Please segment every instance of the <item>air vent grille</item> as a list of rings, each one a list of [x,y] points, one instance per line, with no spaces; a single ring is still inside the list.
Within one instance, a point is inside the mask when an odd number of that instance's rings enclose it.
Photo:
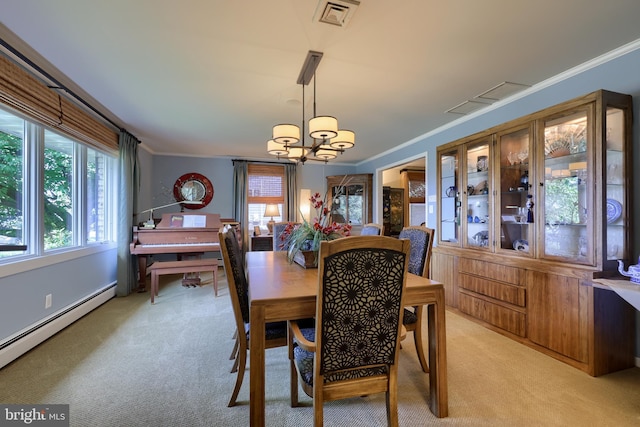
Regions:
[[[316,10],[314,17],[314,21],[331,25],[343,28],[345,28],[353,16],[360,2],[356,0],[321,0]]]

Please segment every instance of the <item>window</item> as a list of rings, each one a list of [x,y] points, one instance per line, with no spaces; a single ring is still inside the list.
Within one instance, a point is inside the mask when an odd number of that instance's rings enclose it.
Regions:
[[[285,189],[284,176],[284,167],[279,165],[250,164],[248,168],[248,191],[247,202],[248,226],[251,231],[256,225],[266,230],[266,225],[271,219],[271,217],[264,217],[265,210],[267,204],[277,204],[280,214],[279,216],[274,216],[273,219],[276,223],[282,221],[286,216],[283,210],[284,206],[284,193]]]
[[[23,175],[24,163],[23,159],[24,147],[24,120],[12,115],[0,112],[0,245],[24,245],[27,237],[23,234],[25,229],[25,222],[23,206]],[[20,254],[22,251],[1,251],[0,258]]]
[[[110,158],[104,154],[89,148],[87,149],[86,194],[86,243],[107,241],[109,236],[108,221],[109,217],[106,208],[109,204],[108,201],[109,187],[108,185]]]
[[[44,185],[43,189],[44,199],[44,249],[48,250],[71,246],[73,242],[73,217],[74,211],[73,200],[74,164],[74,142],[68,139],[57,135],[49,131],[45,131],[44,166]]]
[[[115,178],[116,158],[0,109],[0,245],[26,245],[26,249],[0,251],[0,262],[25,257],[42,256],[48,252],[80,247],[114,240],[115,187],[112,182]]]

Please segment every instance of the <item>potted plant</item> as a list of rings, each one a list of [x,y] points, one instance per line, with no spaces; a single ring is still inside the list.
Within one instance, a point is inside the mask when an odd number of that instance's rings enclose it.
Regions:
[[[318,192],[310,197],[311,206],[316,210],[316,215],[310,223],[304,216],[301,224],[289,223],[282,234],[283,245],[287,248],[287,254],[290,262],[295,262],[306,268],[313,267],[317,267],[317,255],[321,241],[328,241],[344,237],[350,236],[352,227],[348,224],[341,224],[331,220],[331,207],[327,201],[327,193],[322,197]]]

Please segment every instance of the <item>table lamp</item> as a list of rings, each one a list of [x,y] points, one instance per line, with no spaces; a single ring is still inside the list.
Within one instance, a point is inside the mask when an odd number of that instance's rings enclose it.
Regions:
[[[267,204],[265,210],[264,217],[271,217],[270,221],[267,223],[268,233],[271,234],[273,233],[273,227],[275,223],[273,219],[274,216],[280,216],[279,208],[277,204]]]

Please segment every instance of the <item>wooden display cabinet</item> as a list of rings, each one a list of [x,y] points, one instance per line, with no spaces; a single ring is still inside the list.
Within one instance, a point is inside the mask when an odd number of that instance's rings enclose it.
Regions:
[[[405,209],[406,204],[404,200],[404,196],[405,190],[402,188],[383,187],[383,217],[384,235],[396,237],[398,236],[404,227]]]
[[[352,234],[358,235],[363,225],[371,222],[372,212],[372,174],[353,174],[349,175],[327,176],[327,187],[329,196],[331,201],[331,219],[337,223],[352,224]]]
[[[635,310],[614,292],[593,286],[593,279],[616,274],[618,258],[629,263],[633,249],[632,245],[630,184],[632,180],[631,147],[632,100],[630,96],[601,90],[473,135],[438,147],[438,238],[432,257],[432,277],[446,284],[447,303],[495,330],[593,375],[599,375],[634,366]]]

